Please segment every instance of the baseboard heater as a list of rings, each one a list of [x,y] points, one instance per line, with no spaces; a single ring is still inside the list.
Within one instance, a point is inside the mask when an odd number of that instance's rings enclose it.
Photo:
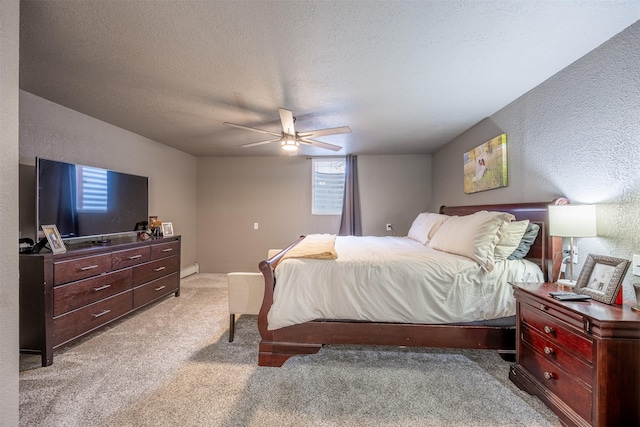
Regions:
[[[199,273],[199,264],[197,263],[192,264],[192,265],[182,268],[180,272],[180,278],[183,278],[193,274]]]

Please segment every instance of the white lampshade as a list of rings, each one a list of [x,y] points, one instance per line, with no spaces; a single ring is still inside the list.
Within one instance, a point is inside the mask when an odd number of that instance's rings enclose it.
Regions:
[[[553,205],[549,207],[549,234],[553,236],[568,237],[593,237],[597,236],[596,210],[596,205]]]

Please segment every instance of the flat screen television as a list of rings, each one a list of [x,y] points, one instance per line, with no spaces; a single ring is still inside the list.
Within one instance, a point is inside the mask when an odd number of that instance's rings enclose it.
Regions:
[[[108,236],[121,233],[134,231],[137,223],[148,220],[148,177],[134,175],[83,165],[36,158],[36,229],[39,237],[42,237],[41,226],[55,224],[63,239],[74,239],[88,237],[98,237],[102,240],[108,240]]]

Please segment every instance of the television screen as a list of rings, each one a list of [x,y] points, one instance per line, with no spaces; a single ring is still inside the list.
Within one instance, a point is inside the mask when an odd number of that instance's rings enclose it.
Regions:
[[[134,231],[137,223],[148,219],[148,178],[89,166],[61,162],[38,158],[36,162],[37,176],[37,207],[36,217],[38,234],[42,225],[55,224],[63,238],[72,238],[98,236]]]

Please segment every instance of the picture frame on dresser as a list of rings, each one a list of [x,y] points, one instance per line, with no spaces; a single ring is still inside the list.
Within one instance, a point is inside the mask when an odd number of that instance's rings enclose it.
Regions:
[[[171,222],[162,222],[162,226],[161,224],[162,230],[162,235],[165,237],[169,237],[174,235],[173,226]]]
[[[58,230],[56,224],[50,225],[42,225],[41,227],[48,242],[51,252],[55,254],[65,253],[67,249]]]
[[[588,295],[592,299],[607,304],[613,304],[618,293],[625,275],[630,265],[630,261],[625,259],[600,255],[588,254],[583,267],[577,280],[574,291],[579,294]]]

